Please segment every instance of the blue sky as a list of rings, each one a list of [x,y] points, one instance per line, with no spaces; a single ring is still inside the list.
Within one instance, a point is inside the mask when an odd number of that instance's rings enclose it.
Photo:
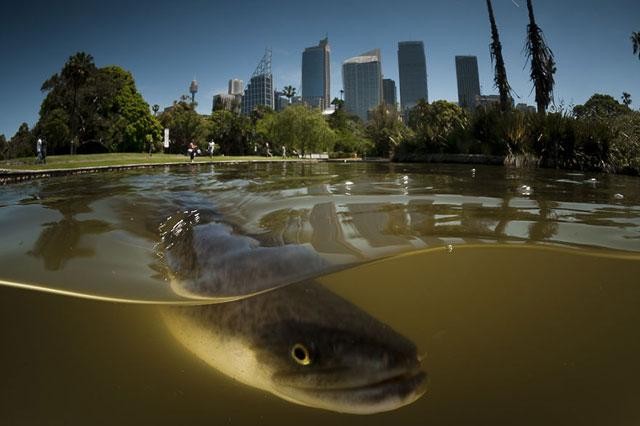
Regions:
[[[457,101],[454,55],[478,55],[482,93],[494,93],[488,46],[490,34],[485,0],[328,0],[309,2],[300,0],[172,1],[100,1],[94,0],[44,1],[24,0],[20,2],[3,2],[0,9],[0,132],[10,138],[21,122],[36,123],[42,97],[41,83],[60,69],[68,57],[79,50],[93,54],[98,66],[117,64],[133,72],[139,89],[150,104],[168,105],[187,91],[194,75],[200,83],[199,110],[204,113],[210,112],[212,94],[226,90],[228,78],[238,78],[247,81],[267,46],[273,48],[273,68],[276,88],[290,84],[299,87],[301,52],[328,33],[332,54],[332,96],[338,96],[341,88],[341,64],[343,60],[374,48],[381,48],[385,77],[397,80],[397,41],[423,40],[426,48],[430,100],[443,99]],[[633,56],[629,38],[632,31],[640,31],[640,3],[636,0],[533,0],[537,18],[557,59],[556,100],[570,105],[584,102],[594,92],[608,93],[619,98],[623,90],[631,93],[636,107],[640,106],[640,60]],[[522,102],[534,103],[522,50],[527,20],[525,0],[493,0],[510,81]]]

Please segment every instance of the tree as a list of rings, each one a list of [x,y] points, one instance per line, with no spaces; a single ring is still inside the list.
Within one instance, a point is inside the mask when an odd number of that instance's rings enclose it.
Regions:
[[[363,155],[374,146],[366,136],[364,127],[361,121],[357,116],[348,114],[343,108],[338,108],[327,118],[329,126],[334,130],[336,137],[336,142],[334,146],[334,152],[340,155],[350,155],[355,153]]]
[[[155,104],[152,106],[152,110],[154,114],[154,116],[157,116],[158,112],[160,108],[161,107],[157,104]]]
[[[11,158],[30,157],[35,155],[35,145],[36,139],[30,130],[27,123],[22,123],[15,134],[8,143],[8,151],[7,158]]]
[[[8,150],[9,148],[8,143],[4,134],[0,134],[0,160],[5,160],[9,159],[8,154]]]
[[[376,155],[391,158],[394,156],[397,146],[405,140],[410,134],[409,129],[404,125],[396,108],[390,108],[385,104],[381,104],[372,111],[371,117],[366,127],[366,134],[373,144]]]
[[[203,145],[206,139],[207,129],[205,121],[195,110],[195,104],[191,102],[189,96],[183,96],[180,101],[174,101],[172,106],[161,114],[159,118],[161,123],[164,128],[168,128],[171,140],[169,152],[176,153],[186,153],[187,147],[192,141],[197,145]]]
[[[95,82],[97,94],[101,104],[96,112],[98,118],[99,136],[97,136],[103,145],[111,151],[128,152],[140,152],[146,149],[150,141],[159,141],[162,137],[162,128],[158,120],[149,112],[149,106],[136,89],[133,77],[130,73],[117,66],[110,66],[99,70]]]
[[[224,110],[215,110],[208,121],[208,127],[207,140],[214,140],[220,147],[220,152],[225,155],[245,155],[251,152],[250,141],[252,127],[249,118],[232,111]]]
[[[276,149],[283,146],[291,152],[295,150],[303,156],[311,152],[326,152],[331,151],[335,142],[335,133],[330,127],[320,111],[310,109],[303,105],[294,105],[276,114],[269,114],[260,119],[257,123],[257,132],[274,144]]]
[[[48,93],[41,107],[41,116],[49,110],[60,108],[65,110],[69,118],[68,126],[73,140],[69,145],[70,153],[74,153],[77,146],[87,135],[87,126],[83,125],[88,121],[81,105],[87,99],[92,98],[85,89],[88,83],[94,76],[97,69],[91,55],[84,52],[79,52],[69,58],[59,74],[55,74],[43,83],[41,90]]]
[[[527,58],[531,63],[530,77],[534,84],[535,92],[535,97],[539,114],[545,114],[549,104],[553,101],[554,75],[556,69],[554,57],[553,53],[546,43],[544,39],[543,33],[536,23],[532,4],[532,0],[527,0],[527,4],[529,17],[529,23],[527,29],[527,39],[525,47]]]
[[[57,108],[50,111],[39,120],[34,131],[47,142],[47,155],[63,154],[69,151],[69,143],[71,139],[71,134],[69,114],[62,108]]]
[[[495,65],[494,83],[500,94],[500,106],[502,111],[508,111],[511,107],[511,97],[510,95],[512,90],[508,82],[505,64],[502,54],[502,48],[496,23],[492,6],[491,0],[487,0],[487,5],[491,27],[492,41],[490,45],[490,49],[492,61]]]
[[[631,96],[629,93],[625,92],[624,91],[621,98],[624,104],[628,109],[632,103]]]
[[[640,32],[633,32],[631,36],[631,40],[633,48],[633,51],[634,55],[638,54],[639,59],[640,57]]]
[[[334,105],[336,110],[340,110],[343,109],[344,105],[344,100],[340,99],[336,97],[331,101],[331,105]]]
[[[116,66],[96,68],[90,54],[78,53],[69,59],[60,73],[54,75],[43,84],[42,89],[46,94],[40,109],[40,119],[35,129],[38,135],[47,141],[49,153],[56,154],[71,151],[93,145],[99,150],[124,151],[141,151],[149,139],[160,140],[161,130],[158,120],[150,113],[148,105],[137,90],[132,74]]]
[[[289,102],[290,103],[291,103],[291,99],[295,96],[296,92],[296,90],[293,86],[289,85],[283,88],[283,95],[288,98]]]
[[[464,109],[454,103],[441,100],[428,104],[425,100],[420,100],[414,108],[410,110],[408,122],[409,128],[414,132],[415,136],[413,142],[418,144],[418,148],[430,152],[442,152],[447,151],[454,136],[467,128],[469,124],[469,119]]]
[[[616,99],[609,95],[599,94],[595,94],[583,105],[579,105],[575,106],[573,111],[576,118],[581,119],[607,119],[619,116],[629,112],[629,108],[625,105],[619,103]]]

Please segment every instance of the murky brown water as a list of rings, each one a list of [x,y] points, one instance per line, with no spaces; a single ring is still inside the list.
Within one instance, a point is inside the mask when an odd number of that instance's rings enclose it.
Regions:
[[[0,424],[447,424],[582,424],[632,425],[640,423],[640,340],[638,336],[640,314],[640,179],[476,167],[377,165],[272,165],[234,165],[109,174],[48,180],[0,188],[0,330],[3,383],[0,392]],[[389,411],[361,417],[336,411]],[[295,359],[295,347],[307,350],[308,363]],[[122,301],[112,302],[74,297],[69,294]]]

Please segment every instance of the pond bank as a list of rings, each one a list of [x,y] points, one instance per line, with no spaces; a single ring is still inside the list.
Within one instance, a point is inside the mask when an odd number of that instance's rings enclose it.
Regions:
[[[153,168],[159,167],[192,165],[192,166],[212,164],[267,163],[293,162],[296,163],[316,163],[321,160],[297,159],[268,159],[232,159],[224,160],[218,159],[193,162],[176,162],[146,163],[113,165],[78,167],[57,168],[45,169],[0,169],[0,185],[13,183],[35,179],[40,179],[59,176],[64,176],[95,173],[122,170]]]
[[[465,164],[492,165],[504,165],[507,157],[503,156],[498,156],[478,154],[444,154],[435,153],[431,154],[401,154],[394,157],[394,162],[428,163],[442,163]]]

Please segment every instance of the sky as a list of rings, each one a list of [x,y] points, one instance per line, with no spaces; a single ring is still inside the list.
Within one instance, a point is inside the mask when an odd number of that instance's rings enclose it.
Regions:
[[[328,34],[331,51],[331,97],[337,97],[342,87],[341,64],[346,59],[375,48],[381,48],[384,77],[398,80],[397,45],[398,41],[419,40],[425,43],[430,101],[441,99],[457,101],[455,55],[477,55],[482,93],[493,94],[493,71],[489,54],[490,30],[485,0],[335,0],[311,1],[299,0],[241,0],[125,1],[87,0],[47,1],[23,0],[2,2],[0,6],[0,135],[13,136],[21,122],[35,125],[43,95],[40,90],[42,82],[61,69],[68,57],[79,51],[90,53],[98,66],[118,65],[132,72],[139,90],[150,105],[167,106],[184,94],[194,76],[199,83],[198,111],[210,114],[213,94],[226,91],[229,78],[238,78],[247,82],[268,46],[273,52],[273,70],[276,89],[290,84],[300,88],[302,51]],[[534,0],[536,19],[555,55],[557,64],[555,100],[567,106],[583,103],[594,93],[608,93],[619,99],[623,91],[631,93],[636,109],[640,104],[640,59],[632,54],[631,33],[640,30],[640,3],[636,0]],[[535,103],[523,49],[527,22],[526,0],[492,0],[502,42],[509,80],[517,95],[516,102]]]

